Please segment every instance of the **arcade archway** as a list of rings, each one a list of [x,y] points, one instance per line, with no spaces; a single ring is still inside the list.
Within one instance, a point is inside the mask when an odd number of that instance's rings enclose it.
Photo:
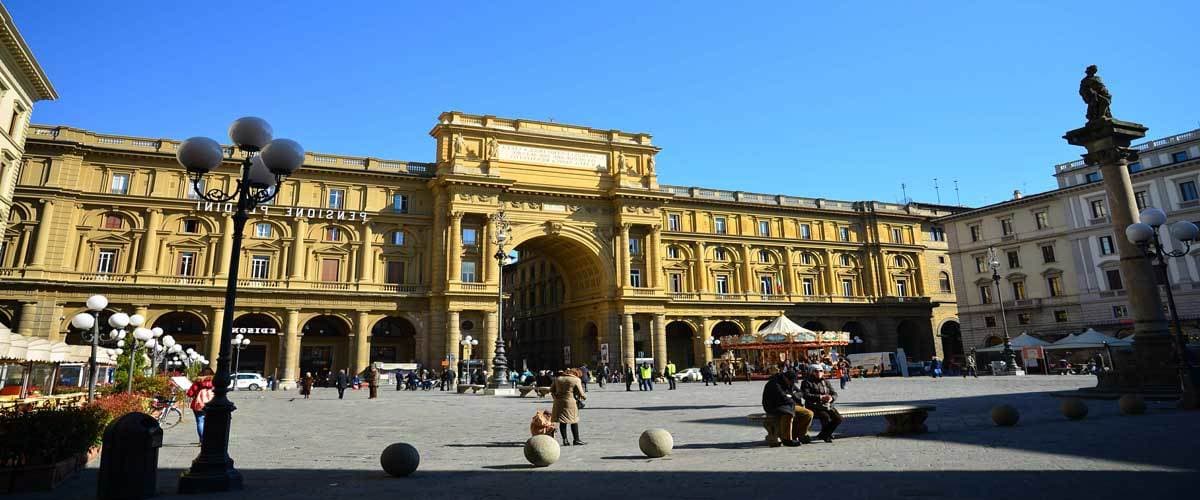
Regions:
[[[300,372],[301,376],[311,373],[320,385],[329,379],[329,374],[338,369],[349,368],[351,361],[349,354],[349,337],[350,327],[347,321],[335,315],[321,315],[309,319],[301,328]]]
[[[713,353],[714,357],[721,357],[726,351],[728,346],[736,343],[738,339],[742,334],[741,326],[737,323],[732,321],[721,321],[714,326],[710,336],[715,340],[721,341],[713,346]]]
[[[861,353],[870,352],[870,341],[862,324],[856,321],[848,321],[842,327],[842,331],[849,333],[851,343],[846,346],[846,352],[851,354],[856,353]]]
[[[233,332],[235,336],[239,334],[251,341],[249,345],[245,346],[235,360],[239,367],[239,371],[247,373],[251,372],[261,374],[265,377],[271,376],[278,377],[278,361],[281,329],[278,321],[272,316],[261,313],[248,313],[235,318],[233,324]]]
[[[809,321],[803,324],[802,327],[816,332],[826,331],[827,330],[825,326],[822,322],[813,320],[815,321]]]
[[[153,321],[151,328],[161,328],[164,335],[171,335],[177,344],[181,345],[184,350],[190,348],[203,353],[206,348],[204,332],[209,330],[204,319],[194,313],[186,311],[174,311],[163,314]],[[102,314],[101,319],[105,321],[104,325],[107,325],[106,315]]]
[[[674,321],[667,324],[666,329],[667,355],[669,360],[675,363],[677,370],[681,371],[689,367],[696,367],[695,352],[693,348],[693,340],[696,334],[690,324],[684,321]]]
[[[951,320],[943,323],[939,330],[939,334],[941,341],[943,356],[946,360],[961,358],[964,354],[964,350],[960,326],[957,321]]]
[[[913,320],[906,319],[901,321],[897,327],[897,345],[904,349],[906,357],[910,360],[928,360],[935,354],[932,336],[925,333],[919,324]]]
[[[370,349],[370,362],[398,363],[403,362],[414,362],[416,358],[416,329],[410,321],[402,317],[394,316],[388,316],[378,321],[371,330]]]

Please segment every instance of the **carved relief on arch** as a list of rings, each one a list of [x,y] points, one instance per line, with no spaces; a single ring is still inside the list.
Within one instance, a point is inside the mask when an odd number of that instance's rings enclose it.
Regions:
[[[563,222],[554,220],[549,220],[544,223],[545,231],[547,235],[554,236],[560,235],[563,229]]]

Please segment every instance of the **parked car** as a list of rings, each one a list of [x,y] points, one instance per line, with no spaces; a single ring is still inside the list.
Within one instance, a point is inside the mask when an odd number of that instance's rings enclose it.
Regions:
[[[700,368],[688,368],[673,375],[677,381],[686,382],[694,382],[701,381],[702,379]]]
[[[265,389],[268,385],[266,379],[261,374],[255,373],[236,373],[231,375],[231,383],[230,388],[237,390],[242,390],[247,389],[256,391]]]

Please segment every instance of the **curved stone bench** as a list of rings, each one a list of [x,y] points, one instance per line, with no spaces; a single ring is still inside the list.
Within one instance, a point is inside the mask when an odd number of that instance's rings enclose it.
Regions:
[[[883,416],[887,422],[887,428],[881,435],[889,436],[924,433],[928,430],[924,422],[928,416],[928,412],[936,411],[936,405],[918,404],[903,404],[863,405],[850,404],[836,406],[843,419]],[[768,433],[768,440],[776,434],[777,417],[769,416],[764,413],[755,413],[747,416],[751,421],[760,422]]]

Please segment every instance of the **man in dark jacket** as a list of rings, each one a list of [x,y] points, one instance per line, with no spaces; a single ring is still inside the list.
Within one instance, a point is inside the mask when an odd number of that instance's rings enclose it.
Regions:
[[[774,375],[769,379],[764,387],[762,398],[762,405],[767,417],[776,421],[775,432],[768,435],[768,445],[772,447],[785,446],[793,447],[810,441],[807,435],[814,413],[804,408],[802,396],[797,392],[795,372],[785,371]]]
[[[624,374],[623,374],[627,392],[631,391],[631,387],[634,380],[634,373],[631,367],[626,363],[624,370]]]
[[[349,384],[349,379],[344,368],[337,373],[335,380],[335,385],[337,389],[338,393],[339,399],[343,399],[344,393]]]
[[[828,443],[833,443],[833,433],[843,420],[834,405],[838,394],[824,377],[824,371],[821,365],[814,364],[810,367],[808,376],[801,385],[801,391],[807,407],[822,424],[821,431],[817,437]]]

